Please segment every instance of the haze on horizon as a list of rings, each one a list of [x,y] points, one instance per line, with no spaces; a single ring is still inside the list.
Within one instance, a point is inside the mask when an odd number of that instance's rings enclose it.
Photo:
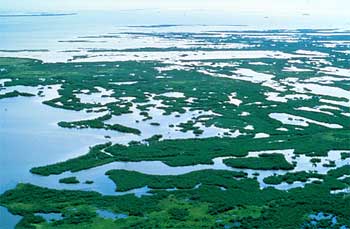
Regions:
[[[0,0],[0,11],[23,12],[40,12],[47,11],[51,12],[64,11],[74,12],[94,10],[136,10],[140,9],[175,10],[198,10],[221,11],[236,13],[261,13],[273,15],[277,14],[282,15],[284,14],[289,15],[305,13],[311,14],[332,15],[345,15],[350,14],[350,1],[346,0],[287,0],[283,1],[279,0],[218,0],[214,1],[210,0],[155,0],[151,1],[147,0],[131,0],[122,2],[114,0],[63,0],[21,0],[16,2],[12,0]]]

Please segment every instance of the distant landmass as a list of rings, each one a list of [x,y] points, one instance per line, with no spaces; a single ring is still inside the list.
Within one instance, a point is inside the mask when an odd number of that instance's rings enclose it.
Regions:
[[[170,27],[187,26],[209,26],[206,24],[161,24],[157,25],[131,25],[127,27],[134,28],[165,28]],[[229,24],[227,25],[214,25],[217,26],[228,26],[243,27],[248,25],[235,24],[231,25]]]
[[[76,13],[33,13],[29,14],[0,14],[0,17],[36,17],[59,16],[69,16],[76,15]]]

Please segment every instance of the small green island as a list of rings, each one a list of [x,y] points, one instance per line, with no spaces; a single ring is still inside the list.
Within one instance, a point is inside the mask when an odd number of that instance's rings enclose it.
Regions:
[[[78,181],[76,177],[67,177],[65,178],[59,179],[59,183],[70,184],[76,184],[80,183],[79,180]]]

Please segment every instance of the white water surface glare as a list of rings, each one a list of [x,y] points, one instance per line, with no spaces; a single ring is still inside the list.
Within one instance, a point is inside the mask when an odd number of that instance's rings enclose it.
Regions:
[[[201,164],[190,166],[177,166],[175,167],[169,166],[159,161],[122,162],[113,162],[105,165],[77,172],[66,172],[59,175],[51,175],[48,177],[43,177],[37,185],[50,185],[47,187],[58,189],[85,190],[91,190],[99,192],[105,195],[122,195],[128,193],[133,193],[137,196],[141,196],[149,193],[150,189],[146,187],[136,189],[125,192],[115,192],[118,185],[113,183],[105,174],[107,171],[115,169],[120,169],[138,172],[151,175],[180,175],[195,171],[198,171],[206,169],[223,170],[236,171],[242,171],[248,174],[248,177],[252,178],[256,177],[259,183],[261,188],[265,188],[269,186],[275,187],[277,189],[286,190],[298,187],[303,187],[306,183],[310,183],[314,179],[310,179],[306,182],[295,182],[291,184],[288,184],[284,182],[278,185],[269,185],[264,183],[262,179],[275,174],[282,175],[288,172],[313,171],[322,174],[326,174],[331,168],[329,168],[321,165],[329,161],[335,161],[335,167],[340,167],[350,163],[350,159],[341,160],[340,152],[350,152],[350,151],[329,151],[327,157],[317,157],[322,161],[316,165],[311,164],[310,161],[312,157],[302,155],[292,160],[294,150],[275,150],[270,151],[249,152],[248,157],[256,157],[260,154],[265,153],[280,153],[284,155],[287,161],[291,163],[295,160],[296,164],[294,169],[289,171],[277,170],[263,170],[243,169],[233,168],[228,166],[223,163],[223,160],[229,158],[235,158],[233,157],[219,157],[213,159],[213,164],[209,165]],[[75,176],[82,183],[78,184],[59,184],[57,181],[62,178],[71,176]],[[84,184],[85,180],[91,180],[95,182],[92,184]],[[57,182],[49,182],[53,181]]]
[[[43,96],[9,98],[0,100],[0,113],[1,119],[0,124],[1,166],[4,170],[1,179],[1,192],[14,187],[19,182],[30,183],[46,187],[59,189],[92,190],[107,195],[125,194],[115,192],[115,184],[103,174],[110,169],[123,169],[156,175],[176,175],[204,169],[218,169],[244,171],[251,177],[254,172],[258,172],[258,180],[262,188],[266,186],[262,181],[267,176],[286,173],[282,171],[273,171],[238,169],[233,169],[222,163],[223,158],[213,158],[214,165],[202,165],[171,167],[159,161],[124,162],[115,162],[94,168],[73,173],[68,172],[58,175],[53,175],[46,177],[34,175],[29,172],[30,168],[66,160],[87,153],[89,146],[107,142],[106,135],[112,137],[107,140],[115,143],[126,144],[132,140],[140,140],[148,138],[156,134],[161,134],[166,138],[187,138],[196,137],[190,132],[182,132],[175,128],[169,128],[169,125],[184,122],[201,114],[216,115],[209,112],[188,111],[178,117],[174,114],[165,116],[156,108],[150,108],[149,114],[154,118],[150,121],[143,121],[132,125],[142,131],[140,136],[99,129],[68,129],[57,126],[58,122],[63,120],[68,121],[90,119],[98,117],[103,114],[72,111],[55,108],[42,104],[42,101],[58,97],[57,91],[60,85],[42,87]],[[326,171],[324,167],[312,167],[309,157],[298,156],[295,171],[310,170],[315,170],[322,173]],[[135,105],[133,105],[131,114],[126,114],[119,116],[114,116],[118,124],[129,125],[132,120],[142,120]],[[349,163],[349,159],[340,160],[340,151],[333,151],[329,153],[329,158],[323,156],[322,160],[335,160],[337,167]],[[218,136],[227,130],[214,127],[203,127],[204,131],[202,137]],[[30,87],[17,86],[5,88],[5,91],[17,90],[35,94],[39,87]],[[68,176],[75,176],[82,182],[79,184],[60,184],[57,180]],[[293,150],[281,151],[291,163]],[[283,189],[294,188],[296,184],[275,186]],[[148,103],[161,105],[160,101],[151,99]],[[159,122],[160,126],[154,127],[150,125],[151,121]],[[269,134],[259,133],[255,137],[269,137]],[[83,184],[87,180],[93,180],[94,184]],[[182,94],[174,93],[167,96],[182,96]],[[105,122],[115,124],[114,118]],[[144,189],[134,191],[138,196]],[[238,136],[239,132],[233,133],[232,137]],[[279,114],[271,114],[272,119]],[[307,120],[300,125],[306,125]],[[338,126],[328,126],[333,129]],[[304,183],[299,183],[300,187]]]
[[[313,107],[302,106],[294,107],[295,111],[326,115],[330,117],[330,123],[283,112],[270,113],[267,118],[282,124],[277,130],[287,133],[290,128],[305,128],[315,125],[335,130],[349,127],[347,123],[332,123],[333,118],[339,116],[350,117],[350,94],[346,86],[340,87],[340,83],[350,82],[350,69],[348,65],[334,66],[333,62],[349,58],[350,40],[337,40],[339,32],[348,37],[350,30],[347,18],[326,18],[315,15],[303,16],[274,16],[243,14],[235,15],[202,11],[194,11],[184,17],[183,12],[174,11],[160,12],[151,10],[145,11],[141,10],[133,12],[79,12],[75,15],[51,17],[0,17],[0,57],[16,57],[33,58],[48,62],[76,62],[78,68],[80,62],[111,61],[161,61],[167,66],[156,68],[160,74],[156,78],[160,80],[173,70],[193,71],[202,74],[260,85],[267,89],[261,93],[267,102],[284,104],[296,101],[307,101],[318,98],[321,105]],[[104,105],[119,100],[132,102],[131,113],[113,117],[105,124],[119,124],[139,129],[140,135],[129,134],[100,129],[71,129],[58,127],[57,122],[87,120],[103,116],[106,112],[73,111],[47,106],[41,102],[58,97],[57,91],[62,85],[55,85],[42,87],[5,86],[11,79],[0,79],[0,95],[15,91],[33,93],[35,97],[21,97],[0,99],[0,194],[14,187],[20,182],[58,189],[96,191],[105,195],[121,195],[132,193],[139,197],[152,194],[152,190],[147,186],[125,192],[116,192],[117,185],[104,174],[110,169],[121,169],[153,175],[178,175],[205,169],[219,169],[246,172],[250,178],[256,177],[261,189],[270,186],[264,183],[263,179],[274,174],[284,174],[288,171],[239,169],[229,167],[223,163],[224,157],[214,158],[213,164],[171,167],[159,161],[115,162],[77,172],[66,172],[59,175],[41,176],[29,173],[31,168],[67,160],[87,153],[90,146],[108,142],[126,144],[132,140],[140,141],[160,133],[166,139],[222,136],[237,137],[254,131],[257,127],[247,122],[243,130],[219,128],[214,125],[206,126],[199,122],[194,125],[204,131],[199,137],[191,131],[182,132],[177,125],[195,119],[202,115],[217,116],[213,111],[192,110],[187,106],[183,114],[175,112],[169,115],[163,115],[163,110],[157,108],[165,105],[154,97],[161,96],[175,99],[185,98],[185,94],[179,91],[171,91],[157,95],[151,93],[147,104],[154,105],[147,110],[152,120],[141,121],[144,117],[138,108],[132,97],[113,98],[111,90],[96,86],[97,92],[80,91],[73,94],[84,103]],[[287,172],[314,171],[324,175],[330,168],[322,165],[334,160],[337,168],[350,163],[350,158],[340,160],[340,151],[332,150],[315,165],[309,162],[311,158],[303,155],[294,158],[293,149],[283,149],[271,151],[249,152],[249,157],[256,157],[262,153],[282,153],[287,161],[296,165],[294,169]],[[285,47],[303,41],[302,36],[306,39],[317,37],[316,47],[323,47],[323,51],[300,49],[293,51],[263,46],[264,42],[285,42]],[[0,228],[12,228],[22,217],[10,214],[6,208],[0,206]],[[247,100],[238,93],[231,92],[222,106],[231,105],[238,109],[248,105]],[[280,79],[277,73],[256,70],[260,67],[268,66],[280,60],[287,62],[281,71],[289,77]],[[283,183],[272,187],[283,190],[302,186],[314,180],[310,179],[306,182]],[[76,176],[80,184],[61,184],[58,180],[70,176]],[[128,217],[102,211],[97,212],[101,217],[110,218]],[[121,87],[138,84],[133,78],[126,82],[110,82]],[[269,138],[271,133],[258,132],[251,135],[256,138]],[[44,214],[45,220],[60,219],[62,215]],[[243,110],[240,116],[244,118],[252,114]],[[274,34],[268,29],[286,29]],[[328,30],[298,31],[303,28]],[[197,98],[186,98],[188,103],[193,103]],[[301,78],[299,74],[310,74],[309,78]],[[243,67],[237,62],[243,60],[247,62]],[[43,90],[43,96],[37,96],[39,90]],[[167,51],[157,51],[153,49],[170,49]],[[332,60],[335,53],[341,57]],[[335,189],[334,193],[347,191]],[[0,73],[8,70],[0,67]],[[222,73],[223,68],[231,69]],[[94,183],[86,184],[87,179]],[[167,191],[176,190],[175,186]],[[256,105],[263,102],[252,102]],[[159,126],[151,125],[159,122]],[[187,37],[183,34],[192,34]]]

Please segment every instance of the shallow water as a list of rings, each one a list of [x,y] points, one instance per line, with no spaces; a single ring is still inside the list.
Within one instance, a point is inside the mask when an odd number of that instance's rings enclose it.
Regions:
[[[198,115],[198,111],[191,112],[189,111],[179,117],[173,115],[165,116],[161,115],[158,109],[151,107],[150,114],[155,118],[150,121],[135,123],[134,127],[138,128],[144,133],[140,136],[120,133],[112,131],[89,129],[67,129],[58,127],[56,123],[62,120],[69,121],[92,118],[95,114],[65,110],[50,107],[41,103],[44,99],[48,99],[58,96],[55,92],[59,86],[44,89],[44,97],[20,97],[0,100],[0,114],[1,118],[0,123],[0,141],[1,151],[0,158],[4,176],[1,177],[1,192],[14,187],[19,182],[28,182],[41,186],[58,189],[88,190],[97,191],[106,195],[121,195],[126,193],[115,193],[116,185],[104,174],[110,169],[122,169],[156,175],[177,175],[205,169],[221,169],[247,172],[249,177],[254,177],[253,173],[259,172],[257,178],[262,188],[268,186],[261,181],[266,177],[275,174],[282,174],[286,171],[269,171],[231,168],[222,163],[223,157],[213,159],[214,165],[202,165],[171,167],[159,161],[123,162],[114,162],[94,168],[73,173],[68,172],[58,175],[53,175],[46,177],[30,174],[29,169],[36,166],[40,166],[68,159],[87,153],[89,146],[106,142],[105,135],[110,135],[112,141],[125,144],[132,139],[139,140],[161,133],[166,138],[177,138],[194,137],[190,132],[185,133],[168,128],[168,124],[183,122]],[[330,151],[328,157],[320,157],[321,162],[315,166],[310,163],[311,158],[301,155],[295,159],[297,163],[296,168],[290,172],[309,170],[325,173],[330,169],[322,166],[328,160],[336,160],[336,166],[341,166],[349,163],[349,159],[340,160],[340,151]],[[132,114],[127,114],[110,119],[107,123],[119,123],[125,125],[130,124],[130,120],[138,120],[138,113],[136,109]],[[69,176],[76,176],[81,184],[61,184],[57,180]],[[279,189],[286,189],[303,186],[303,182],[296,182],[292,184],[283,184],[274,186]],[[283,153],[288,161],[292,163],[293,150],[276,150],[271,152]],[[147,187],[126,192],[133,193],[138,196],[145,194],[150,190]],[[214,136],[219,133],[209,127],[205,129],[202,137]],[[149,125],[151,121],[158,121],[162,126],[156,127]],[[263,152],[250,152],[248,156],[257,156]],[[35,88],[19,88],[26,91],[35,92]],[[255,137],[268,137],[267,134],[260,133]],[[86,180],[93,180],[94,184],[85,184]]]
[[[70,40],[80,37],[104,35],[118,30],[116,26],[139,25],[151,25],[164,24],[181,25],[176,27],[143,27],[138,27],[130,28],[136,31],[158,31],[162,32],[171,31],[178,31],[193,32],[207,30],[207,27],[202,25],[211,25],[211,30],[226,30],[234,28],[238,30],[253,29],[288,28],[292,29],[301,28],[349,28],[346,16],[338,15],[335,17],[323,17],[320,15],[308,15],[310,16],[294,15],[272,16],[265,18],[269,14],[249,13],[234,14],[227,12],[205,11],[201,10],[196,11],[170,10],[161,11],[157,10],[141,10],[134,11],[100,12],[77,12],[77,15],[54,17],[5,17],[1,18],[0,25],[1,40],[0,49],[52,49],[63,50],[72,49],[77,44],[65,43],[57,43],[57,41]],[[85,48],[91,46],[95,47],[107,45],[104,43],[79,43],[79,46]],[[131,43],[127,40],[119,46],[124,47]],[[80,40],[85,40],[88,38],[80,38]],[[247,25],[245,26],[234,26],[236,25]],[[27,38],[30,33],[30,39]]]
[[[292,184],[283,183],[279,185],[268,185],[263,182],[263,179],[269,176],[276,174],[281,175],[289,172],[310,171],[314,171],[320,174],[325,174],[332,168],[321,166],[331,160],[335,161],[336,167],[340,167],[350,163],[350,159],[342,160],[340,158],[340,153],[345,151],[329,151],[328,156],[326,157],[318,157],[322,161],[316,165],[310,164],[310,159],[315,157],[309,157],[302,155],[293,159],[293,155],[294,150],[273,150],[269,151],[264,151],[250,152],[247,157],[256,157],[260,154],[265,153],[279,153],[283,154],[288,162],[296,161],[296,167],[292,170],[263,170],[243,169],[233,168],[228,166],[223,163],[224,159],[233,157],[219,157],[213,159],[213,164],[202,164],[187,166],[169,166],[159,161],[122,162],[114,162],[97,167],[76,172],[66,172],[59,175],[51,175],[47,177],[40,177],[40,179],[32,180],[33,184],[58,189],[83,190],[96,191],[105,195],[121,195],[129,193],[133,193],[137,196],[146,195],[151,190],[147,187],[140,188],[124,192],[116,192],[117,185],[104,174],[110,170],[119,169],[138,172],[151,175],[180,175],[195,171],[207,169],[238,171],[242,171],[248,174],[248,177],[252,178],[256,177],[262,189],[263,188],[271,186],[282,190],[286,190],[297,187],[303,187],[305,182],[295,182]],[[78,184],[62,184],[58,182],[60,178],[75,176],[81,182]],[[86,179],[94,181],[94,184],[85,184]],[[313,179],[310,180],[305,183],[310,183]],[[256,176],[255,173],[260,174]]]
[[[59,178],[65,177],[66,173],[56,176],[44,177],[32,174],[28,171],[33,167],[40,166],[70,159],[87,153],[90,146],[107,142],[106,135],[111,136],[110,141],[125,144],[132,140],[141,140],[160,133],[164,134],[164,138],[178,138],[195,137],[191,132],[184,133],[168,127],[170,123],[179,123],[186,120],[190,120],[193,116],[198,116],[199,112],[188,112],[177,118],[173,115],[163,117],[157,108],[152,108],[150,114],[154,116],[152,120],[133,125],[144,133],[140,136],[99,129],[70,129],[57,126],[58,121],[72,121],[96,118],[104,114],[87,113],[83,111],[79,112],[55,108],[42,104],[42,101],[58,97],[57,90],[60,86],[44,87],[43,97],[21,97],[0,99],[0,160],[2,171],[0,193],[14,187],[19,182],[30,183],[42,186],[60,189],[64,188],[72,189],[95,190],[107,195],[115,194],[115,184],[103,174],[108,170],[103,166],[89,170],[79,172],[76,174],[81,182],[93,179],[94,183],[74,185],[58,183]],[[142,119],[136,113],[115,117],[116,123],[130,125],[131,120]],[[223,131],[221,128],[201,126],[205,131],[201,137],[214,136]],[[22,92],[28,92],[36,94],[38,87],[29,87],[18,86],[6,88],[6,91],[16,89]],[[130,192],[138,195],[147,192],[144,188]],[[154,168],[153,165],[147,167],[148,161],[144,165],[136,163],[137,167]],[[162,124],[158,128],[149,124],[156,121]],[[121,168],[128,167],[127,163],[120,163]],[[107,122],[114,123],[114,118]]]
[[[348,91],[335,86],[334,82],[349,81],[349,69],[334,67],[328,59],[328,53],[300,50],[295,52],[264,50],[242,50],[258,46],[239,43],[212,43],[201,40],[208,36],[200,32],[209,31],[211,38],[226,38],[233,35],[239,35],[248,38],[259,38],[276,42],[296,43],[300,34],[290,31],[282,34],[254,33],[245,33],[240,30],[282,28],[349,28],[345,21],[338,18],[318,18],[314,15],[308,17],[300,16],[273,17],[265,18],[265,15],[230,15],[225,13],[193,12],[184,17],[182,13],[172,11],[161,13],[154,11],[148,12],[142,11],[137,12],[101,13],[93,12],[61,17],[26,17],[0,18],[0,56],[27,57],[41,59],[48,62],[65,61],[69,60],[75,55],[89,54],[88,58],[75,61],[154,60],[161,60],[170,65],[158,69],[160,74],[175,69],[192,70],[198,66],[223,68],[228,67],[237,67],[236,63],[210,63],[202,60],[218,59],[253,60],[249,63],[256,66],[265,66],[263,58],[276,59],[287,59],[290,65],[282,68],[293,76],[298,72],[316,71],[328,75],[306,80],[290,77],[289,81],[276,79],[277,75],[259,72],[245,67],[236,69],[229,74],[206,70],[197,70],[202,73],[217,77],[222,77],[260,84],[276,92],[265,92],[267,100],[286,103],[290,100],[311,98],[311,94],[346,99],[346,101],[336,101],[326,98],[319,101],[331,105],[336,110],[341,110],[338,106],[349,107],[350,95]],[[165,139],[196,137],[192,132],[181,133],[178,128],[170,128],[169,125],[182,123],[204,114],[215,114],[189,110],[184,114],[162,115],[161,109],[150,108],[149,113],[154,119],[143,122],[134,122],[144,118],[134,103],[132,109],[133,113],[114,117],[105,122],[111,124],[116,123],[140,129],[143,134],[139,136],[112,131],[91,129],[65,129],[57,126],[58,121],[72,121],[95,118],[104,115],[58,109],[41,104],[42,101],[57,97],[58,84],[51,89],[44,87],[45,97],[19,97],[0,100],[0,166],[2,171],[0,193],[12,188],[19,182],[27,182],[48,188],[97,191],[106,195],[120,195],[132,193],[139,197],[143,195],[149,195],[151,190],[147,186],[125,192],[115,192],[116,186],[104,173],[112,169],[122,169],[156,175],[177,175],[204,169],[220,169],[247,172],[249,177],[256,177],[252,174],[258,172],[257,179],[262,189],[270,185],[264,184],[263,178],[275,174],[283,174],[287,171],[276,171],[237,169],[226,166],[222,161],[223,157],[213,159],[214,164],[172,167],[158,161],[124,162],[114,162],[98,167],[74,173],[68,172],[58,175],[43,177],[29,173],[30,168],[58,162],[87,153],[89,146],[106,142],[105,136],[110,136],[109,141],[126,144],[131,140],[141,140],[161,133]],[[327,157],[322,157],[321,162],[314,166],[309,162],[311,158],[302,155],[296,158],[297,166],[292,172],[310,170],[325,174],[330,168],[321,166],[329,160],[335,160],[337,167],[350,163],[349,159],[340,160],[340,151],[330,151]],[[169,48],[174,47],[183,48],[215,48],[215,51],[130,52],[87,52],[96,49],[150,48],[148,47]],[[306,127],[311,123],[331,128],[341,128],[338,124],[323,123],[301,117],[280,113],[273,113],[269,116],[286,124]],[[112,94],[100,87],[98,93],[76,95],[84,102],[93,103],[109,103],[116,99],[102,96]],[[4,208],[0,207],[0,228],[12,228],[20,220],[21,216],[13,216]],[[156,37],[149,34],[164,32],[199,32],[190,39]],[[0,79],[0,95],[15,90],[37,94],[38,88],[18,86],[12,87],[2,87],[9,79]],[[198,124],[204,131],[200,137],[220,136],[229,130],[212,126],[208,127]],[[350,43],[345,41],[320,39],[320,45],[329,48],[350,47]],[[160,20],[165,24],[179,24],[179,26],[161,27],[127,27],[127,25],[158,24]],[[60,184],[58,179],[70,176],[76,176],[81,184]],[[282,190],[304,186],[303,181],[290,184],[283,183],[274,187]],[[238,107],[244,105],[245,101],[237,98],[235,94],[231,94],[226,100]],[[98,214],[108,218],[125,217],[103,210],[99,210]],[[292,162],[293,150],[281,150],[273,152],[283,153],[288,161]],[[162,95],[177,98],[183,97],[182,92],[170,92]],[[307,58],[307,68],[297,67],[301,58]],[[317,32],[307,35],[332,36],[336,33]],[[314,112],[321,112],[320,108],[304,108],[299,110]],[[51,213],[43,215],[47,220],[60,218]],[[138,83],[131,81],[122,83],[114,82],[118,85],[128,85]],[[255,137],[269,137],[269,133],[257,133]],[[281,96],[280,92],[287,91],[286,86],[290,87],[288,95]],[[236,137],[242,134],[237,129],[230,137]],[[264,152],[250,152],[249,156],[256,156]],[[254,130],[253,125],[247,125],[245,130]],[[160,101],[150,100],[156,105],[162,105]],[[159,122],[161,126],[152,126],[151,122]],[[85,180],[92,180],[94,184],[85,184]],[[146,35],[134,35],[133,32],[142,32]],[[230,48],[236,50],[224,51],[219,49]],[[247,112],[243,111],[241,116],[251,115]],[[347,50],[341,50],[337,52],[346,54]],[[322,112],[331,115],[332,111]],[[334,192],[349,191],[345,189]],[[281,127],[281,131],[289,130]],[[312,182],[311,178],[306,183]]]
[[[111,219],[115,220],[114,219],[126,218],[129,217],[125,214],[116,214],[112,212],[105,210],[97,210],[96,213],[101,217],[107,219]]]
[[[19,182],[29,182],[33,179],[38,179],[39,177],[29,173],[30,168],[64,160],[86,153],[91,144],[103,143],[107,141],[97,132],[93,130],[86,130],[81,131],[59,128],[56,123],[61,120],[72,120],[90,117],[91,115],[87,113],[63,110],[51,107],[41,104],[41,98],[35,97],[29,98],[25,97],[4,99],[0,100],[0,152],[0,160],[2,171],[0,193],[15,186]]]
[[[7,208],[0,206],[0,227],[3,229],[13,229],[17,223],[21,220],[22,216],[14,215],[10,213],[7,209]]]
[[[34,215],[39,216],[43,218],[47,221],[49,222],[52,221],[59,220],[63,219],[63,217],[61,213],[37,213]]]
[[[302,117],[301,116],[297,116],[284,113],[273,113],[269,114],[270,119],[271,118],[277,120],[283,124],[300,126],[305,127],[309,126],[309,124],[315,124],[323,126],[330,128],[340,129],[343,128],[341,125],[337,124],[332,124],[328,123],[320,122]]]

